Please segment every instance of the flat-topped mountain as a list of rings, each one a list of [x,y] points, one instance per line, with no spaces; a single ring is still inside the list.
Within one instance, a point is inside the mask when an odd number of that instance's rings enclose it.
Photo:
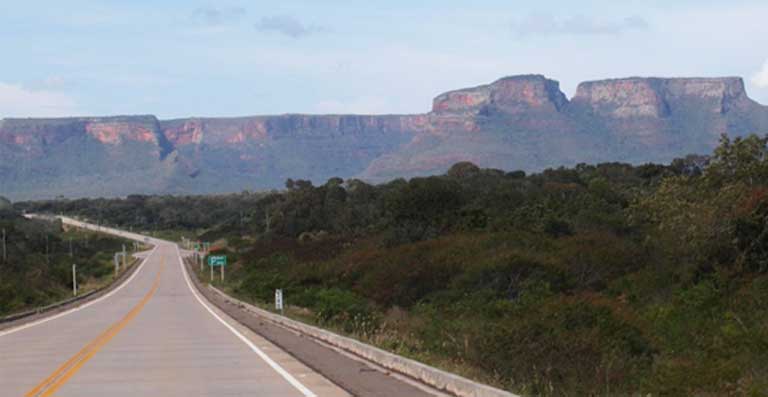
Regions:
[[[5,119],[0,122],[0,194],[15,199],[63,196],[114,196],[135,193],[200,193],[266,189],[282,186],[286,178],[299,178],[322,182],[331,177],[357,177],[378,182],[393,178],[441,173],[457,161],[472,161],[483,167],[532,171],[555,166],[608,161],[641,162],[664,162],[691,153],[709,153],[722,133],[737,136],[753,133],[768,133],[768,108],[748,98],[741,78],[625,78],[581,83],[570,101],[559,89],[559,83],[536,74],[502,78],[490,84],[443,93],[434,99],[431,113],[411,115],[288,115],[229,118],[193,118],[162,121],[152,116],[125,116],[48,119]]]

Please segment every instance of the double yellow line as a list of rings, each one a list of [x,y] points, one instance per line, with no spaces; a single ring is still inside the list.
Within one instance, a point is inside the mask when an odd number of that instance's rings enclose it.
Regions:
[[[72,377],[79,371],[81,367],[95,355],[98,351],[124,328],[131,320],[137,316],[159,287],[161,274],[165,266],[165,261],[161,258],[161,266],[157,274],[152,287],[139,303],[135,306],[120,320],[111,326],[72,357],[55,370],[51,375],[25,394],[25,397],[47,397],[52,395]]]

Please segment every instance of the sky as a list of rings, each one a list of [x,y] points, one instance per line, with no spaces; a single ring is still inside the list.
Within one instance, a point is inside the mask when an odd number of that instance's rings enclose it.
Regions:
[[[163,119],[197,116],[230,116],[293,113],[419,113],[429,111],[433,97],[449,90],[489,83],[503,76],[534,73],[558,80],[569,98],[581,81],[633,76],[690,77],[743,76],[751,98],[768,105],[768,4],[765,0],[595,1],[552,0],[520,1],[391,0],[221,1],[104,0],[26,1],[0,0],[0,60],[0,117],[39,117],[153,114]]]

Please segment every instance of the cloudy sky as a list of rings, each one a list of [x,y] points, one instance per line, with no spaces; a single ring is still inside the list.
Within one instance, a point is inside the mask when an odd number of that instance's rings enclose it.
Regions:
[[[557,80],[570,97],[580,81],[613,77],[640,76],[744,76],[749,95],[768,105],[768,2],[763,0],[601,1],[426,0],[348,1],[335,0],[229,1],[68,0],[15,2],[4,5],[0,18],[0,117],[32,117],[74,115],[154,114],[162,118],[293,113],[410,113],[428,111],[433,96],[447,90],[486,83],[506,75],[540,73]]]

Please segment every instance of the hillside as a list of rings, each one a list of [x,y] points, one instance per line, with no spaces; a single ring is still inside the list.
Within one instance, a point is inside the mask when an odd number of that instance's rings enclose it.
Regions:
[[[153,116],[131,116],[49,119],[5,119],[0,122],[0,192],[12,199],[99,196],[122,196],[133,193],[201,193],[261,190],[282,186],[286,178],[300,178],[320,182],[332,177],[358,177],[375,183],[395,178],[442,173],[458,161],[471,161],[483,167],[511,170],[537,171],[549,167],[606,161],[619,161],[637,164],[651,161],[666,162],[689,153],[709,153],[723,132],[733,136],[768,132],[768,109],[747,97],[741,78],[632,78],[582,83],[570,101],[559,89],[559,83],[538,75],[504,77],[491,84],[444,93],[435,98],[432,111],[426,114],[369,116],[347,115],[296,115],[160,120]]]
[[[372,185],[356,180],[331,179],[319,187],[302,180],[289,182],[287,190],[264,195],[248,193],[205,197],[141,196],[108,200],[67,200],[18,204],[19,208],[103,219],[136,230],[168,230],[214,242],[213,249],[229,258],[226,288],[242,298],[262,304],[271,303],[276,288],[283,288],[289,307],[286,314],[363,339],[384,348],[526,395],[660,395],[763,396],[768,386],[768,246],[768,138],[752,137],[722,140],[707,164],[694,157],[676,160],[668,165],[607,163],[555,169],[532,175],[481,168],[469,163],[456,164],[444,175]]]
[[[64,230],[61,223],[27,219],[11,207],[6,200],[0,197],[0,229],[4,230],[7,237],[5,258],[0,244],[0,317],[53,303],[72,297],[72,280],[71,265],[77,264],[77,276],[79,288],[83,292],[88,292],[112,280],[113,274],[112,258],[114,253],[121,250],[125,241],[116,238],[74,230]]]

